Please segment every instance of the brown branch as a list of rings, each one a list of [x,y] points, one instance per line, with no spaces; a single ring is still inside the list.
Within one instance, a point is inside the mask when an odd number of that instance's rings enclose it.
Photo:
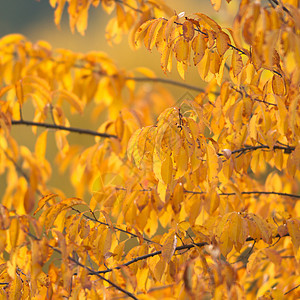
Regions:
[[[68,255],[68,260],[85,269],[88,271],[90,275],[94,275],[101,279],[101,280],[105,281],[118,290],[125,294],[129,297],[133,299],[138,300],[133,294],[114,283],[108,279],[107,279],[99,274],[99,272],[95,271],[95,270],[84,265],[75,259],[69,256]],[[57,248],[53,246],[48,244],[48,247],[59,254],[62,255],[62,251]],[[36,240],[41,240],[29,232],[26,232],[28,235],[29,236]]]
[[[137,257],[121,265],[114,268],[109,269],[101,271],[96,272],[100,274],[104,274],[110,272],[111,272],[114,270],[118,270],[122,268],[123,267],[128,266],[136,262],[161,254],[163,252],[160,250],[141,256]],[[186,250],[188,250],[197,246],[200,247],[202,247],[209,244],[205,242],[201,242],[203,243],[196,243],[179,246],[175,248],[175,251]]]
[[[283,6],[281,2],[280,4],[282,5],[282,9],[292,17],[291,13],[290,12],[284,5]],[[270,2],[272,2],[278,6],[279,6],[279,2],[276,0],[270,0]]]
[[[289,154],[293,151],[295,150],[295,148],[294,146],[282,145],[274,145],[273,148],[271,148],[267,145],[260,144],[262,145],[252,146],[248,146],[246,145],[245,147],[235,150],[234,150],[231,152],[232,154],[249,152],[250,151],[256,151],[254,150],[264,149],[272,151],[275,150],[284,150],[284,153]],[[222,153],[218,153],[218,156],[224,156],[224,154]]]
[[[126,3],[123,2],[125,1],[119,0],[114,0],[114,2],[122,4],[127,7],[130,8],[130,9],[135,11],[139,13],[143,13],[143,11],[139,9],[135,8],[132,6]]]
[[[270,191],[272,192],[262,191],[248,191],[246,192],[241,192],[242,195],[263,195],[276,195],[300,199],[300,195],[285,193]],[[184,190],[185,193],[193,194],[197,194],[202,195],[207,193],[204,192],[196,191]],[[222,196],[233,196],[237,194],[233,192],[231,193],[220,193],[217,195]]]
[[[199,92],[205,92],[205,90],[196,86],[194,86],[180,82],[179,82],[172,80],[163,78],[159,78],[155,77],[156,78],[146,77],[125,77],[125,80],[130,81],[130,80],[140,82],[156,82],[168,84],[176,86],[185,88]],[[214,93],[217,95],[219,95],[219,93]]]
[[[89,220],[96,222],[96,223],[110,227],[112,226],[107,223],[100,221],[95,217],[91,217],[85,214],[83,214],[84,217]],[[116,230],[132,236],[133,237],[139,239],[139,236],[133,233],[122,229],[115,226],[112,227]],[[144,237],[143,238],[144,240],[150,243],[155,243],[161,246],[160,244],[152,241],[151,240]],[[77,209],[76,209],[73,207],[71,207],[72,210],[78,213],[82,213]]]
[[[84,134],[106,138],[117,138],[117,136],[115,135],[104,133],[99,133],[99,132],[86,129],[71,127],[69,127],[47,123],[42,123],[30,121],[20,120],[12,120],[11,124],[14,125],[19,125],[34,126],[47,128],[66,131],[73,132],[81,134]]]
[[[123,79],[127,81],[146,82],[154,82],[159,83],[168,84],[188,89],[197,91],[198,92],[205,92],[205,90],[198,87],[173,80],[159,77],[152,78],[150,77],[132,77],[128,76],[130,77],[126,77]],[[97,67],[89,67],[82,65],[79,63],[75,63],[72,67],[78,69],[83,69],[88,70],[99,75],[100,76],[113,77],[116,75],[109,75],[102,70],[101,66]],[[28,58],[34,58],[42,61],[43,60],[47,59],[53,62],[59,64],[63,64],[67,62],[63,61],[57,61],[52,57],[45,58],[43,57],[26,54],[27,59]],[[5,53],[9,55],[11,55],[15,57],[17,56],[17,52],[13,52],[11,53]],[[218,93],[212,93],[218,95],[220,94]]]
[[[246,55],[246,53],[242,50],[236,47],[229,43],[226,44],[231,48],[232,48],[237,51],[244,55]],[[198,27],[193,29],[198,32],[199,32],[207,37],[208,35],[207,33],[203,31]],[[183,26],[183,24],[179,22],[173,22],[177,25]],[[168,19],[164,18],[164,20],[168,21]]]
[[[291,289],[285,293],[283,294],[286,295],[299,287],[300,287],[300,284],[298,284],[298,285]]]

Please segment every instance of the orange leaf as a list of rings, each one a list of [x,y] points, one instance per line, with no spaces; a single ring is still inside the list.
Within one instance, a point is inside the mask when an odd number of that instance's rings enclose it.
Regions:
[[[49,201],[54,198],[58,197],[58,195],[56,194],[49,194],[40,199],[38,203],[38,207],[34,213],[34,215],[42,209],[47,203]]]
[[[212,4],[214,9],[217,11],[219,11],[219,10],[221,6],[222,0],[211,0],[211,4]]]
[[[228,35],[222,31],[221,31],[217,33],[216,44],[218,51],[221,56],[228,50],[230,42],[230,39]]]
[[[233,50],[232,59],[232,63],[231,67],[233,72],[234,77],[235,77],[241,72],[243,68],[243,64],[241,55],[235,50]]]
[[[194,52],[194,56],[193,61],[194,61],[194,65],[197,65],[202,59],[205,53],[205,48],[206,50],[207,46],[202,34],[199,34],[193,39],[192,44],[192,48]]]
[[[183,62],[187,60],[188,59],[189,51],[189,43],[182,37],[180,37],[176,42],[173,48],[173,50],[175,53],[176,58],[179,62]]]
[[[179,16],[175,15],[171,17],[167,22],[164,29],[164,38],[165,42],[169,43],[169,38],[171,34],[173,27],[174,22],[179,18],[177,17]]]
[[[194,27],[193,23],[189,21],[185,21],[182,26],[183,30],[183,35],[186,41],[189,41],[193,39],[195,31],[194,32]]]
[[[171,231],[168,235],[168,236],[165,241],[163,245],[162,252],[162,257],[165,259],[167,263],[169,263],[171,259],[174,254],[176,248],[177,242],[177,238],[174,231]]]
[[[19,80],[15,85],[16,95],[18,100],[21,106],[24,102],[24,96],[23,89],[22,80]]]

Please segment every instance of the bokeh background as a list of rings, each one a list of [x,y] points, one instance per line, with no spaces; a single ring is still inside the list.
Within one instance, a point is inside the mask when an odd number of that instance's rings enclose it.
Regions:
[[[165,75],[162,71],[160,65],[160,56],[154,48],[151,54],[143,47],[134,52],[129,48],[126,35],[121,43],[112,47],[107,44],[105,40],[105,27],[110,17],[101,8],[101,4],[97,9],[90,8],[88,27],[85,36],[83,36],[76,32],[72,34],[69,27],[66,6],[63,16],[60,30],[55,25],[53,19],[53,9],[50,5],[48,0],[10,0],[8,1],[1,1],[0,20],[0,37],[13,33],[20,33],[26,36],[30,41],[35,42],[39,40],[44,40],[50,43],[53,48],[60,48],[69,49],[76,52],[102,51],[107,53],[117,64],[121,68],[131,70],[137,67],[147,67],[153,70],[157,76],[182,81],[174,67],[171,74]],[[226,27],[230,26],[235,15],[239,1],[233,1],[228,4],[224,0],[221,8],[219,12],[214,11],[209,0],[166,0],[165,2],[178,13],[184,11],[187,15],[197,12],[204,13],[216,20],[221,26]],[[68,197],[74,196],[74,190],[69,182],[67,174],[58,174],[53,163],[55,158],[56,148],[53,135],[49,134],[48,139],[47,157],[51,164],[53,169],[52,178],[48,186],[54,186],[64,191],[65,195]],[[13,137],[21,144],[26,146],[33,151],[36,137],[32,133],[31,128],[23,126],[15,126],[12,131]],[[103,120],[99,120],[98,124],[89,123],[85,116],[70,116],[71,125],[77,127],[85,127],[90,126],[92,130],[96,130],[98,126]],[[196,68],[190,67],[186,75],[186,83],[202,87],[204,84],[197,72]],[[70,143],[78,143],[87,145],[92,145],[94,141],[93,137],[74,134],[70,134],[68,138]],[[173,95],[174,99],[180,99],[188,93],[188,95],[196,96],[196,93],[185,89],[171,86],[166,86]],[[0,198],[3,194],[6,183],[6,173],[0,176]]]

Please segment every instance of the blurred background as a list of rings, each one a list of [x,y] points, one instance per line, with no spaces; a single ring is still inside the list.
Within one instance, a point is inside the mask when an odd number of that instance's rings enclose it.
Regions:
[[[8,1],[2,1],[0,13],[0,37],[13,33],[20,33],[26,36],[33,43],[39,40],[44,40],[50,43],[53,48],[60,48],[69,49],[76,52],[102,51],[107,53],[116,63],[118,67],[128,70],[143,66],[152,69],[158,77],[167,78],[183,82],[173,65],[173,73],[165,75],[162,71],[160,65],[160,56],[154,48],[152,54],[143,47],[133,52],[128,45],[127,36],[125,36],[120,44],[110,47],[105,40],[105,28],[107,23],[110,18],[102,9],[100,4],[96,9],[92,7],[89,12],[89,16],[88,27],[84,37],[76,32],[72,34],[69,27],[66,6],[62,19],[60,29],[57,28],[54,23],[53,9],[50,5],[48,0],[12,0]],[[183,11],[188,15],[197,12],[204,13],[217,21],[221,26],[226,27],[230,26],[235,15],[239,1],[233,1],[228,4],[227,1],[223,0],[222,6],[219,12],[214,11],[209,0],[202,1],[196,0],[165,0],[166,4],[173,8],[178,13]],[[53,135],[49,135],[48,140],[47,157],[53,169],[52,179],[49,183],[50,186],[54,186],[64,191],[67,197],[74,196],[74,191],[69,182],[68,177],[61,174],[57,174],[53,161],[55,158],[56,148]],[[36,138],[29,127],[21,126],[15,126],[12,131],[13,137],[21,144],[26,146],[33,151]],[[185,89],[172,86],[166,86],[173,96],[175,101],[187,97],[195,97],[198,93]],[[186,83],[200,87],[205,86],[195,68],[191,65],[186,75]],[[99,124],[93,127],[84,116],[75,115],[70,117],[71,124],[75,127],[85,127],[90,126],[90,129],[96,130]],[[92,145],[94,141],[93,137],[74,134],[68,136],[69,143],[78,143],[87,145]],[[3,193],[5,187],[6,177],[5,173],[0,176],[0,198]]]

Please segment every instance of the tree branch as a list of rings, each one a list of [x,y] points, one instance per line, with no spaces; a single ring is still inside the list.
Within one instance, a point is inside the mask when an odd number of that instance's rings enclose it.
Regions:
[[[300,195],[285,193],[270,191],[271,192],[265,191],[249,191],[245,192],[241,192],[242,195],[276,195],[300,199]],[[205,192],[185,190],[183,191],[186,193],[193,194],[197,194],[202,195],[207,193]],[[231,193],[220,193],[217,195],[222,196],[233,196],[237,194],[233,192]]]
[[[99,274],[100,273],[91,268],[80,263],[80,262],[73,258],[69,256],[68,255],[68,260],[85,269],[88,271],[89,271],[90,275],[94,275],[101,279],[101,280],[105,281],[118,290],[125,294],[129,297],[133,299],[138,300],[133,294],[114,283],[108,279],[107,279]],[[53,246],[48,244],[48,247],[59,254],[62,255],[62,251],[57,248]],[[41,240],[29,232],[26,232],[28,235],[29,236],[36,240]]]
[[[293,151],[295,150],[295,148],[294,146],[282,145],[274,145],[273,148],[271,148],[267,145],[263,145],[264,144],[260,145],[254,146],[249,146],[245,145],[245,147],[235,150],[234,150],[230,153],[234,154],[239,153],[239,154],[251,151],[259,150],[260,149],[275,150],[284,150],[284,153],[289,154]],[[218,153],[218,156],[224,156],[224,154],[222,153]]]
[[[95,136],[106,138],[117,138],[117,136],[115,135],[104,133],[99,133],[99,132],[86,129],[71,127],[67,127],[60,125],[53,124],[47,123],[42,123],[30,121],[20,120],[12,120],[11,124],[14,125],[19,125],[34,126],[47,128],[66,131],[73,132],[81,134],[85,134]]]
[[[91,217],[85,214],[82,215],[87,219],[106,226],[110,227],[112,226],[107,223],[100,221],[94,217]],[[122,229],[115,226],[112,228],[116,230],[132,236],[133,237],[139,239],[139,236],[133,233]],[[144,237],[143,238],[144,240],[150,243],[154,243],[159,245],[161,246],[160,244],[152,241],[151,240]],[[72,210],[78,213],[82,213],[77,209],[76,209],[73,207],[71,207]]]
[[[155,82],[164,83],[176,86],[185,88],[199,92],[205,92],[205,90],[201,88],[187,84],[183,83],[184,82],[179,82],[172,80],[163,78],[159,78],[155,77],[156,78],[148,77],[125,77],[125,80],[129,81],[146,82]],[[219,93],[214,93],[217,95],[219,95]]]
[[[121,265],[114,268],[96,272],[100,274],[104,274],[110,272],[111,272],[114,270],[118,270],[122,268],[123,267],[128,266],[136,262],[161,254],[163,252],[160,250],[141,256],[137,257]],[[186,250],[188,250],[195,247],[195,246],[202,247],[206,245],[208,245],[208,243],[204,242],[200,243],[196,243],[179,246],[175,248],[175,251]]]
[[[130,8],[130,9],[135,11],[139,13],[143,13],[143,11],[139,9],[135,8],[132,6],[126,3],[123,2],[125,1],[119,0],[114,0],[114,2],[122,4],[127,7]]]

